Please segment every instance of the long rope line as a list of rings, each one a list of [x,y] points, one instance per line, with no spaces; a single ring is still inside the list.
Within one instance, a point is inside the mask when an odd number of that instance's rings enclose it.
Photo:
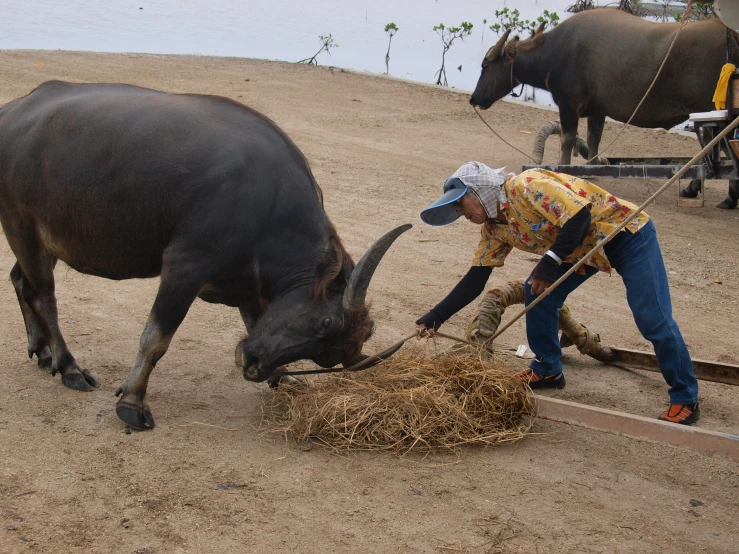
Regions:
[[[667,61],[678,37],[681,31],[688,21],[688,15],[692,7],[693,0],[688,0],[688,2],[682,16],[680,25],[672,41],[658,70],[649,87],[627,122],[624,123],[617,134],[605,148],[600,149],[600,151],[584,163],[587,164],[596,159],[604,152],[610,148],[622,134],[633,119],[651,92]]]
[[[535,163],[535,159],[528,154],[519,149],[508,142],[495,131],[485,120],[480,113],[477,107],[473,107],[473,108],[483,123],[489,128],[491,132],[503,142],[509,146],[513,149],[522,154],[528,158]]]
[[[497,331],[488,341],[492,341],[499,336],[514,323],[552,292],[588,260],[595,252],[606,244],[621,231],[648,206],[691,167],[702,160],[705,155],[723,138],[739,125],[739,117],[737,117],[672,177],[666,182],[650,197],[609,234],[586,254],[563,275],[543,292],[523,310],[519,313],[508,323]]]

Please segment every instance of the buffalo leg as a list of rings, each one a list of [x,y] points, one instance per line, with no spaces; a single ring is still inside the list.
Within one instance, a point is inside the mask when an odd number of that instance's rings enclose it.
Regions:
[[[20,307],[26,328],[28,344],[28,355],[30,359],[36,354],[39,368],[51,370],[52,366],[52,359],[50,350],[40,322],[30,306],[23,298],[23,276],[20,266],[17,262],[12,269],[10,275]]]
[[[589,153],[589,159],[596,158],[590,163],[599,164],[598,151],[605,123],[605,115],[601,116],[592,116],[587,118],[587,142]]]
[[[739,203],[739,180],[729,180],[729,186],[728,195],[722,202],[717,205],[717,208],[722,209],[735,209]]]
[[[562,165],[570,165],[573,147],[575,146],[577,137],[578,117],[568,111],[564,111],[560,110],[561,136],[560,135],[561,142],[560,159],[559,163]]]
[[[116,412],[119,418],[132,427],[139,429],[154,428],[154,420],[146,400],[146,394],[149,377],[156,364],[165,354],[174,335],[203,284],[187,272],[184,265],[179,270],[174,263],[171,268],[165,263],[158,292],[140,339],[139,351],[131,371],[116,392],[116,396],[120,396],[116,406]]]
[[[88,391],[100,385],[97,379],[88,371],[79,366],[67,347],[58,324],[58,314],[55,293],[54,268],[56,260],[39,242],[35,227],[31,225],[22,225],[11,230],[6,229],[6,237],[16,256],[20,271],[20,276],[17,271],[14,276],[19,277],[20,296],[36,317],[51,352],[52,375],[60,372],[64,386],[75,390]]]

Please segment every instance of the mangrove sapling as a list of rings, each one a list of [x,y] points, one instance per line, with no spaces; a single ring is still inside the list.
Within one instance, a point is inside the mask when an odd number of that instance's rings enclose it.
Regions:
[[[339,47],[338,43],[336,43],[331,33],[328,35],[320,35],[319,38],[322,44],[320,49],[311,57],[299,61],[296,63],[304,63],[309,64],[318,65],[316,59],[319,54],[324,51],[330,55],[330,49]]]
[[[392,39],[394,35],[399,29],[393,21],[385,25],[384,30],[389,38],[387,52],[385,57],[386,67],[386,74],[389,74],[389,69],[390,51]]]
[[[435,73],[438,77],[435,85],[448,86],[445,64],[445,55],[456,39],[464,40],[464,38],[470,35],[474,24],[467,22],[462,22],[459,27],[447,27],[442,23],[432,28],[440,36],[443,45],[442,60],[441,68]]]
[[[546,10],[535,20],[521,19],[519,10],[506,7],[501,10],[496,10],[495,14],[497,22],[488,27],[499,36],[509,30],[514,35],[521,33],[528,33],[533,35],[539,25],[543,24],[545,29],[554,27],[558,25],[560,19],[557,13]]]
[[[567,7],[565,11],[572,13],[578,13],[585,10],[594,9],[595,7],[593,0],[578,0],[572,5]]]
[[[488,27],[499,36],[509,30],[515,35],[519,33],[529,33],[532,37],[539,26],[542,26],[542,30],[554,27],[558,25],[560,19],[557,13],[546,10],[535,20],[521,19],[519,10],[506,7],[495,11],[495,15],[497,22]],[[531,87],[531,95],[525,93],[528,87],[524,85],[523,90],[524,100],[528,100],[535,101],[535,88]]]
[[[691,5],[691,10],[687,15],[688,21],[693,21],[707,19],[717,17],[712,2],[696,2]],[[674,19],[678,22],[682,20],[684,9],[674,14]],[[687,2],[682,2],[681,0],[680,4],[687,5]]]

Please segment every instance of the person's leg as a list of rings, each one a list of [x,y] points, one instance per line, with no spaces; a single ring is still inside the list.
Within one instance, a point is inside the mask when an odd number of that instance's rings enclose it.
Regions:
[[[652,343],[664,378],[670,387],[669,392],[671,404],[692,405],[698,403],[698,384],[693,372],[692,361],[678,326],[672,316],[672,307],[666,271],[653,223],[651,221],[635,234],[626,231],[616,244],[606,246],[606,253],[612,265],[622,277],[627,291],[627,299],[638,328],[643,336]]]
[[[548,376],[562,374],[561,349],[558,336],[559,322],[559,311],[569,294],[598,271],[590,266],[583,266],[585,274],[581,275],[576,273],[570,276],[531,310],[526,315],[526,328],[528,345],[537,357],[530,363],[530,368],[540,376]],[[526,307],[539,296],[532,294],[528,278],[524,284],[525,303]],[[573,264],[563,264],[559,267],[557,278],[561,277],[571,268]]]

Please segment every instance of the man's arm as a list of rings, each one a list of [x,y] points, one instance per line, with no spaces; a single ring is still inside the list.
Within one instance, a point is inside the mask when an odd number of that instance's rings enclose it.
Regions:
[[[547,251],[533,270],[529,282],[533,294],[540,294],[552,283],[556,280],[557,271],[563,260],[567,258],[583,241],[586,237],[591,225],[591,214],[589,209],[586,207],[581,209],[564,224],[551,248]]]
[[[429,312],[417,320],[416,324],[430,330],[436,330],[453,315],[466,306],[482,293],[493,268],[489,266],[472,266],[467,273],[447,296]],[[424,330],[419,328],[420,333]]]

